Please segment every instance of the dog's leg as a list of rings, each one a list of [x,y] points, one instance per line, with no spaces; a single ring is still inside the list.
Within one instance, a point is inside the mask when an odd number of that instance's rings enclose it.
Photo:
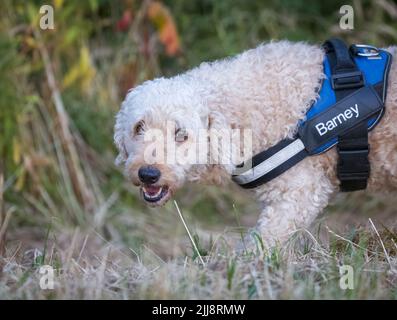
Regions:
[[[291,169],[286,173],[275,180],[268,186],[264,185],[257,190],[260,202],[264,205],[257,224],[256,230],[262,238],[263,244],[268,248],[286,241],[297,229],[309,227],[312,222],[327,205],[331,194],[337,189],[325,174],[322,168],[313,161],[308,160]],[[252,233],[250,237],[252,239]]]

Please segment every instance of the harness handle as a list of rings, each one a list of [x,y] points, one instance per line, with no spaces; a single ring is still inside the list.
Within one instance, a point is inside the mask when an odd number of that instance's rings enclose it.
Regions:
[[[359,88],[365,85],[363,73],[358,69],[351,55],[349,50],[343,41],[337,38],[331,38],[324,43],[323,46],[329,59],[332,77],[331,80],[331,85],[335,92],[338,101],[354,91],[353,89]]]
[[[349,53],[349,51],[345,43],[341,40],[337,38],[331,38],[324,43],[323,47],[324,47],[328,56],[331,52],[336,56],[332,58],[335,62],[332,68],[332,73],[335,74],[347,72],[359,71]]]

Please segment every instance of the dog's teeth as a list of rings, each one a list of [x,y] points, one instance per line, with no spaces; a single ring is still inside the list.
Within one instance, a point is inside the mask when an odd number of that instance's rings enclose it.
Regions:
[[[161,193],[163,188],[161,186],[159,189],[155,194],[150,194],[146,188],[144,187],[143,186],[143,190],[144,192],[146,197],[150,199],[152,199],[158,197]]]

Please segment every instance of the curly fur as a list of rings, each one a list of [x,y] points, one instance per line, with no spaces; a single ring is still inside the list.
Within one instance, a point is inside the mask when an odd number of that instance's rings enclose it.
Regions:
[[[194,131],[203,128],[226,128],[253,129],[253,152],[257,153],[294,134],[298,123],[317,96],[317,89],[325,76],[322,67],[324,52],[319,46],[285,41],[267,43],[231,58],[204,64],[183,74],[168,79],[161,78],[146,82],[129,92],[116,119],[115,132],[115,141],[119,151],[117,163],[125,162],[126,173],[136,185],[140,184],[137,175],[138,168],[144,164],[143,151],[145,144],[142,137],[133,137],[133,128],[138,121],[145,119],[145,126],[165,130],[164,121],[171,120]],[[334,149],[324,154],[307,158],[284,174],[270,182],[257,188],[253,192],[263,206],[256,228],[268,245],[284,241],[298,228],[309,226],[316,217],[327,205],[331,196],[337,191],[339,182],[336,177],[336,153]],[[372,174],[369,183],[369,190],[394,190],[397,185],[397,94],[397,65],[394,61],[390,71],[385,116],[377,127],[370,133]],[[162,173],[161,183],[166,183],[174,193],[186,181],[199,181],[218,184],[231,178],[232,165],[161,165],[160,169]],[[396,58],[397,47],[389,47],[388,51]]]

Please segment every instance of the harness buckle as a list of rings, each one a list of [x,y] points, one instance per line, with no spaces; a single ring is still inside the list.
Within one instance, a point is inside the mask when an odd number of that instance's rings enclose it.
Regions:
[[[361,71],[352,71],[354,72],[349,72],[337,74],[333,74],[331,77],[331,85],[334,90],[352,89],[361,87],[365,85],[364,77]]]

